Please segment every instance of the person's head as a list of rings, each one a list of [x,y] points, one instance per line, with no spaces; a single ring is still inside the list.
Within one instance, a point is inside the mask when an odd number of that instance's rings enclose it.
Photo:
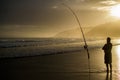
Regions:
[[[109,37],[107,37],[107,43],[110,43],[111,42],[111,38]]]

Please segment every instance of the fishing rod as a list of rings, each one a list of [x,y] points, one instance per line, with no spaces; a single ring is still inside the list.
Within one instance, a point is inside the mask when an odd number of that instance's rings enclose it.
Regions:
[[[88,61],[89,73],[89,80],[90,80],[90,57],[88,47],[85,37],[81,24],[79,19],[77,15],[72,9],[72,8],[67,5],[63,3],[62,4],[62,5],[69,9],[72,13],[76,20],[78,24],[82,34],[84,42],[85,43],[84,48],[87,52],[88,57]]]
[[[76,19],[76,21],[77,21],[82,34],[83,38],[85,44],[84,47],[86,49],[88,56],[88,60],[90,57],[88,47],[85,37],[83,30],[81,26],[80,21],[78,17],[74,11],[73,12],[72,8],[67,5],[63,3],[62,5],[63,5],[69,9],[72,13],[73,15]]]

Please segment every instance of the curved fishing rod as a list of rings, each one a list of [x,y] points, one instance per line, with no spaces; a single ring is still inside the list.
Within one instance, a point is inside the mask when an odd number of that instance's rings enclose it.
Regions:
[[[88,47],[85,37],[82,27],[80,23],[80,21],[78,17],[74,11],[73,12],[72,8],[67,5],[63,3],[62,4],[62,5],[68,8],[72,13],[79,25],[79,27],[81,31],[85,45],[84,46],[85,50],[86,49],[88,57],[88,62],[89,74],[89,80],[90,80],[90,57]]]
[[[90,57],[88,47],[85,37],[83,30],[81,26],[80,21],[78,17],[75,12],[71,9],[72,8],[67,5],[63,3],[61,4],[63,5],[69,9],[72,13],[73,15],[76,19],[76,21],[77,21],[82,34],[85,45],[84,48],[86,49],[88,56],[88,60]]]

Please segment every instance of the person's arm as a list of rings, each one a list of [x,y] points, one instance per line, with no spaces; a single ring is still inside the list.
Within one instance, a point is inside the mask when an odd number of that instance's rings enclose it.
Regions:
[[[106,44],[105,44],[102,49],[103,50],[105,50],[106,46]]]

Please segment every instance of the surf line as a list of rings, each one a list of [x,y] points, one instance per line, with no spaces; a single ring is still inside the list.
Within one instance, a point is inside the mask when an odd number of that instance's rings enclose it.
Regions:
[[[69,9],[72,13],[76,20],[78,24],[83,37],[84,43],[85,43],[84,48],[87,52],[88,58],[88,62],[89,74],[89,80],[90,80],[90,56],[87,43],[86,40],[82,27],[79,19],[77,15],[73,10],[71,7],[64,3],[62,3],[62,5]]]

